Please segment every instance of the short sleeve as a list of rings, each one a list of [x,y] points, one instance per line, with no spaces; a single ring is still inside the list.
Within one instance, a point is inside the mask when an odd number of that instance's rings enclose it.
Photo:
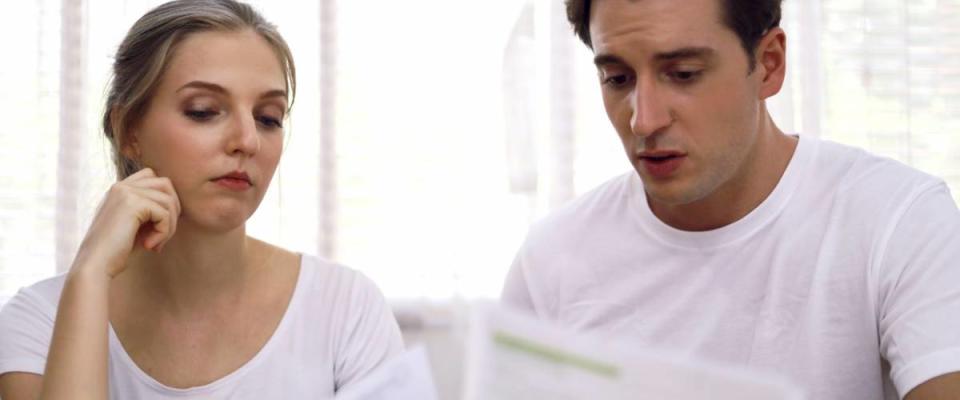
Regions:
[[[50,342],[53,330],[56,311],[55,307],[28,289],[21,290],[0,309],[0,375],[10,372],[23,372],[39,374],[43,374]]]
[[[402,353],[404,345],[397,322],[383,295],[371,280],[359,272],[354,272],[349,296],[348,315],[344,329],[344,336],[335,357],[335,387],[339,390],[361,380],[387,360]]]
[[[531,314],[535,313],[534,304],[527,281],[526,273],[521,252],[516,256],[505,280],[502,291],[500,300],[503,305],[513,309]]]
[[[880,256],[878,272],[878,324],[881,352],[891,366],[890,377],[901,396],[926,381],[941,375],[960,370],[960,212],[943,183],[921,192],[912,203],[908,204],[894,226]]]

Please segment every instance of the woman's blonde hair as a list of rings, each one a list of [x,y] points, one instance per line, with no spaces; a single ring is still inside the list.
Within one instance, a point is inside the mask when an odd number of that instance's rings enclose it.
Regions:
[[[235,31],[251,29],[265,39],[275,52],[282,65],[288,97],[292,106],[296,88],[296,76],[292,53],[274,25],[265,20],[257,11],[247,4],[232,0],[175,0],[159,6],[143,15],[131,28],[117,50],[109,92],[103,117],[103,131],[111,143],[114,162],[118,181],[124,179],[139,169],[138,163],[123,154],[128,129],[138,123],[150,105],[150,100],[177,46],[190,34],[207,31]]]

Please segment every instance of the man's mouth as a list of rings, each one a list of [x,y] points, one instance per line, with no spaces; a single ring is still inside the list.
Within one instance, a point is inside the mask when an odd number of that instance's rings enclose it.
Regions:
[[[672,159],[679,157],[680,156],[672,155],[667,155],[663,156],[641,156],[641,160],[642,159],[649,162],[657,163],[661,163],[666,162]]]
[[[671,177],[682,164],[687,155],[678,151],[660,151],[646,151],[638,154],[638,157],[643,167],[649,174],[649,176],[655,179],[665,179]]]
[[[645,151],[638,154],[639,158],[644,161],[659,163],[666,162],[672,159],[685,156],[685,154],[681,152],[671,150],[667,151],[663,150],[657,151]]]

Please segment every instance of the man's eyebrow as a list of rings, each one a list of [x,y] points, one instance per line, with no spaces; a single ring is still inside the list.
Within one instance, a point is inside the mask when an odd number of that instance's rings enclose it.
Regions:
[[[622,65],[626,64],[623,59],[617,56],[610,54],[597,54],[594,58],[594,64],[598,67],[614,64]]]
[[[654,59],[658,61],[670,61],[693,58],[701,58],[705,59],[713,57],[716,53],[715,49],[708,47],[685,47],[670,51],[658,53],[654,55]],[[605,54],[601,53],[594,56],[594,64],[598,67],[609,65],[626,65],[623,59],[618,56],[610,54]]]
[[[681,59],[698,58],[702,58],[704,59],[713,57],[716,52],[713,48],[707,47],[686,47],[666,52],[658,53],[653,57],[659,61],[672,61]]]

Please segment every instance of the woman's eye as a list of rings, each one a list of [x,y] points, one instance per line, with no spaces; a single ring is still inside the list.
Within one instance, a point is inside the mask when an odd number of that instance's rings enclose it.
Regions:
[[[269,128],[282,128],[282,123],[280,119],[275,118],[267,116],[261,116],[257,117],[257,121],[262,125]]]
[[[218,112],[211,110],[187,110],[183,112],[187,117],[196,121],[206,121],[216,116]]]

